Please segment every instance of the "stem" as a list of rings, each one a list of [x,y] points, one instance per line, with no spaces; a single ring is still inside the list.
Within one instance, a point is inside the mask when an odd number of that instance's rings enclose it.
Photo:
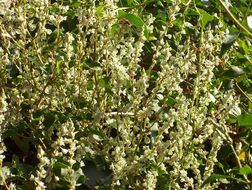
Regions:
[[[52,84],[56,78],[55,73],[53,73],[53,74],[49,79],[45,85],[40,93],[39,97],[35,103],[36,109],[34,110],[38,110],[40,104],[45,93],[45,89],[46,90],[48,86]]]
[[[252,34],[247,28],[242,25],[232,13],[226,5],[222,0],[218,0],[221,4],[222,6],[231,18],[236,25],[241,29],[247,33],[247,34],[250,38],[251,40],[252,38]]]
[[[200,76],[202,71],[203,57],[202,52],[201,50],[196,52],[197,54],[198,64],[196,65],[197,67],[197,76],[194,83],[194,90],[193,95],[192,108],[195,104],[197,107],[198,103],[198,97],[199,95],[197,91],[196,92],[197,88],[195,87],[200,87]],[[203,40],[203,32],[204,34],[202,20],[202,15],[199,11],[196,5],[196,4],[195,0],[193,0],[194,7],[199,16],[199,20],[201,25],[200,28],[200,33],[198,45],[198,49],[200,49],[202,48]]]
[[[242,94],[251,102],[252,102],[252,100],[241,88],[238,84],[237,81],[235,84]]]

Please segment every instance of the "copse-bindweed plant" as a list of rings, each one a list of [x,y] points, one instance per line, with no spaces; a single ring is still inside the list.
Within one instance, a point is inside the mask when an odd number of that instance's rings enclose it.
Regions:
[[[23,1],[14,1],[7,6],[0,19],[0,77],[0,184],[3,189],[83,189],[87,188],[104,189],[179,189],[220,189],[226,184],[237,184],[246,189],[251,185],[250,167],[243,165],[241,151],[232,137],[235,122],[230,122],[230,115],[234,118],[240,114],[240,94],[247,94],[240,88],[234,88],[228,79],[244,74],[243,70],[237,66],[230,66],[238,46],[235,42],[233,33],[228,30],[222,19],[222,13],[207,13],[208,8],[216,5],[212,2],[205,4],[200,1],[183,0],[163,1],[128,1],[106,0],[99,1],[63,0],[53,1],[43,0]],[[108,175],[91,185],[89,174],[86,170],[87,164],[93,162],[100,171],[106,171]],[[222,150],[235,156],[232,163],[240,173],[227,173],[236,169],[221,161]],[[243,48],[247,47],[247,59],[252,51],[246,45],[250,41],[244,41]],[[240,118],[238,122],[246,122],[249,116]]]

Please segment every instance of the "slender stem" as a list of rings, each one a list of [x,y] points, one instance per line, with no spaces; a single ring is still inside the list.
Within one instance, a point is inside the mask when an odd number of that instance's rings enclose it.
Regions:
[[[40,93],[39,97],[35,103],[36,109],[34,110],[38,110],[39,108],[39,106],[42,100],[46,90],[48,86],[52,84],[56,78],[55,73],[55,71],[51,77],[50,77]]]
[[[251,102],[252,102],[252,100],[241,88],[238,84],[237,81],[235,84],[242,94]]]
[[[247,34],[250,38],[251,40],[252,38],[252,34],[247,28],[242,25],[232,13],[226,5],[222,0],[218,0],[221,4],[222,6],[234,22],[238,27],[247,33]]]

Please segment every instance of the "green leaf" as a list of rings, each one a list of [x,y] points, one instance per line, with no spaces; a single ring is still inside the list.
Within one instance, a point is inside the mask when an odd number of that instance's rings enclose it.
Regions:
[[[107,76],[105,77],[104,77],[100,79],[99,80],[99,84],[103,89],[104,87],[105,91],[111,94],[112,94],[112,90],[110,89],[112,89],[109,83],[110,79],[111,78]]]
[[[129,6],[129,7],[133,5],[134,1],[135,0],[126,0],[127,2],[127,6]]]
[[[157,178],[157,189],[164,190],[170,190],[171,188],[171,178],[169,174],[163,173],[159,173],[158,177]]]
[[[201,16],[202,21],[201,19],[202,23],[202,28],[204,29],[207,23],[213,20],[214,18],[215,17],[211,15],[205,11],[206,10],[200,9],[198,7],[199,13],[200,11],[202,18]]]
[[[3,132],[2,137],[4,139],[8,138],[9,137],[13,137],[17,135],[18,134],[23,133],[27,126],[23,123],[19,123],[18,125],[12,126],[14,125],[9,125],[7,129]]]
[[[235,42],[239,35],[239,33],[229,33],[231,34],[227,34],[223,42],[224,44],[228,44],[233,43]]]
[[[150,35],[148,39],[150,41],[154,41],[158,39],[154,36],[152,35]]]
[[[159,7],[164,7],[163,3],[161,3],[163,2],[159,0],[158,2],[157,0],[157,5],[161,6]]]
[[[57,186],[58,188],[56,189],[70,189],[70,184],[68,180],[64,178],[59,178],[61,179],[57,182]],[[67,175],[67,169],[62,169],[62,173],[59,175]]]
[[[244,68],[241,68],[237,66],[231,66],[231,68],[223,73],[222,76],[224,79],[233,79],[246,73],[243,69]]]
[[[56,64],[56,68],[57,74],[60,74],[61,72],[61,68],[60,67],[62,63],[62,61],[57,61]]]
[[[56,162],[53,166],[54,169],[59,169],[66,168],[70,167],[65,163],[61,162]]]
[[[133,14],[127,14],[125,15],[126,19],[128,19],[132,25],[133,25],[137,28],[139,29],[143,27],[144,23],[142,19],[139,17]]]
[[[64,15],[68,17],[68,19],[74,19],[75,15],[76,17],[76,12],[73,10],[68,10]]]
[[[29,177],[30,173],[33,171],[34,167],[30,165],[26,164],[19,163],[17,166],[18,171],[19,175],[20,176],[25,177]]]
[[[51,14],[55,13],[59,11],[59,4],[58,3],[54,3],[50,5],[49,10],[50,15]],[[36,12],[35,8],[34,11],[35,12]]]
[[[170,96],[166,98],[165,102],[167,105],[172,107],[173,106],[176,104],[176,100],[171,96]]]
[[[140,17],[130,13],[126,13],[125,11],[121,10],[120,11],[119,9],[118,14],[119,19],[124,19],[122,18],[126,19],[134,26],[138,29],[142,28],[144,24],[143,20]]]
[[[127,13],[125,11],[121,10],[119,10],[118,13],[118,17],[119,19],[124,18],[125,18]]]
[[[224,174],[225,172],[225,168],[223,164],[219,162],[216,163],[217,167],[221,169]]]
[[[81,3],[79,2],[74,2],[70,4],[70,7],[75,8],[79,8],[81,5]]]
[[[100,6],[96,7],[96,15],[98,16],[102,16],[104,9],[104,7],[103,6]]]
[[[243,50],[245,54],[248,54],[249,53],[249,49],[245,41],[243,40],[239,40],[239,44],[240,46]]]
[[[107,168],[105,159],[101,156],[98,156],[98,155],[94,157],[92,161],[93,161],[98,170],[106,170]]]
[[[43,123],[46,128],[48,128],[52,126],[56,120],[56,117],[54,113],[53,113],[47,112],[49,113],[45,113],[44,118],[44,119]]]
[[[149,37],[150,35],[146,25],[144,25],[144,34],[145,38],[149,41],[151,41],[151,38]]]
[[[119,28],[119,25],[117,24],[113,24],[110,30],[110,35],[113,37],[115,37],[115,35],[117,32]]]
[[[104,135],[104,131],[99,129],[100,128],[93,127],[95,128],[90,128],[89,131],[89,133],[95,135],[100,136],[98,137],[104,140],[107,138],[105,134]]]
[[[227,121],[230,123],[233,124],[237,123],[237,118],[235,116],[231,116],[230,119],[229,117]]]
[[[221,180],[231,178],[230,176],[218,174],[212,174],[211,176],[206,179],[202,185],[203,186],[204,186],[209,183],[217,180]]]
[[[85,69],[89,69],[93,68],[94,69],[101,66],[100,65],[100,64],[96,62],[92,62],[91,60],[87,60],[87,61],[83,63],[83,68]]]
[[[140,28],[144,27],[144,35],[148,41],[149,39],[149,32],[147,28],[147,27],[144,22],[140,17],[130,13],[126,13],[125,11],[121,10],[119,10],[118,13],[118,19],[125,19],[129,21],[132,25],[138,29],[142,29]],[[117,31],[118,26],[115,25],[113,29],[113,25],[111,31],[111,35],[115,34],[115,31]]]
[[[87,181],[87,177],[83,174],[81,169],[77,170],[79,171],[75,171],[75,175],[74,175],[76,183],[76,186],[80,186],[86,182]]]
[[[220,54],[221,56],[225,54],[232,46],[237,39],[239,35],[239,33],[235,32],[237,33],[231,33],[227,35],[226,36],[223,43],[221,48],[221,52]]]
[[[245,175],[252,174],[252,168],[247,165],[243,166],[245,167],[240,168],[240,171],[239,169],[240,174]]]
[[[80,109],[87,108],[88,107],[88,103],[84,97],[78,96],[80,97],[75,97],[73,98],[73,102],[76,107]]]
[[[252,114],[243,114],[239,116],[238,119],[238,126],[249,127],[247,128],[252,128]]]

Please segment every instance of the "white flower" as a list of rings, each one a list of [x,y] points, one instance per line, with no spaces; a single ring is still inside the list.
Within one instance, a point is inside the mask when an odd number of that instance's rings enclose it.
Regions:
[[[252,29],[252,15],[251,15],[247,17],[247,23],[249,28]]]
[[[10,183],[9,188],[12,190],[16,189],[16,185],[14,183]]]
[[[233,6],[232,5],[231,3],[230,0],[225,0],[225,3],[227,7]]]
[[[205,4],[207,6],[211,5],[210,4],[210,1],[208,0],[201,0],[201,2]]]
[[[146,177],[145,181],[143,185],[144,186],[146,190],[154,190],[156,188],[157,178],[158,174],[157,171],[148,171]]]
[[[214,103],[216,100],[215,96],[212,94],[210,93],[208,94],[209,96],[210,101]]]
[[[237,116],[241,115],[241,110],[239,106],[237,105],[235,105],[231,108],[230,113],[230,114],[237,117]]]
[[[0,15],[5,15],[10,7],[11,1],[9,0],[0,0]]]

